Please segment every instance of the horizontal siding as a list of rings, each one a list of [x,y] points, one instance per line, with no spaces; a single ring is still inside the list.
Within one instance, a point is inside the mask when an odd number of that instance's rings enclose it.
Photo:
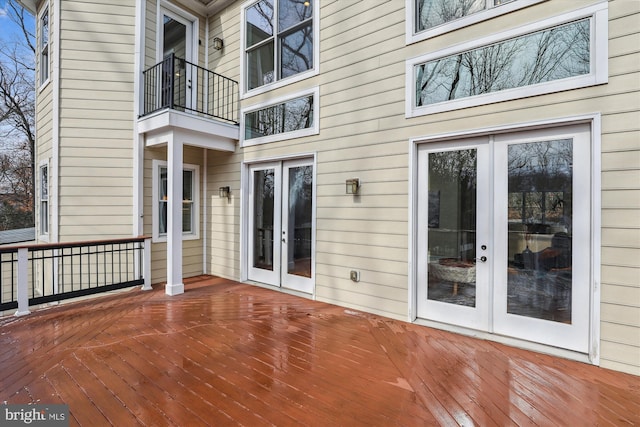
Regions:
[[[496,28],[508,29],[570,11],[597,2],[586,0],[579,2],[546,2],[419,43],[405,46],[405,2],[364,2],[325,1],[321,3],[320,73],[317,77],[244,100],[242,105],[249,106],[294,91],[320,86],[320,135],[241,149],[243,157],[229,156],[219,161],[210,155],[210,181],[212,200],[211,236],[221,240],[212,252],[212,271],[223,271],[225,261],[232,262],[236,272],[239,261],[238,226],[234,221],[238,206],[220,209],[214,193],[218,186],[231,185],[234,192],[239,184],[240,162],[314,152],[317,156],[317,211],[316,298],[325,301],[404,319],[408,317],[408,251],[409,139],[452,132],[602,112],[601,158],[602,286],[601,361],[604,366],[637,373],[640,365],[634,356],[639,351],[638,296],[640,285],[640,157],[640,33],[638,29],[640,2],[609,2],[609,80],[608,84],[409,119],[405,119],[405,60],[495,32]],[[213,35],[225,39],[225,55],[213,51],[209,63],[216,71],[233,74],[237,72],[239,43],[239,6],[238,2],[210,21]],[[344,180],[358,176],[362,181],[361,194],[357,199],[344,195]],[[347,279],[350,269],[360,269],[362,282],[355,284]]]
[[[149,236],[153,235],[152,210],[153,212],[152,200],[153,194],[156,190],[153,186],[153,160],[161,160],[166,161],[166,149],[146,149],[144,155],[144,161],[143,184],[144,188],[143,205],[144,217],[143,234]],[[201,197],[199,216],[200,238],[195,240],[183,240],[183,277],[189,277],[204,274],[203,255],[203,239],[204,201]],[[166,243],[162,242],[152,244],[152,283],[167,282],[167,266]],[[185,147],[183,156],[184,163],[200,165],[200,179],[203,180],[203,162],[202,149]],[[202,182],[199,188],[202,192]]]
[[[630,79],[628,90],[636,99],[625,99],[627,111],[620,107],[617,113],[603,116],[602,165],[602,266],[601,277],[602,283],[601,302],[601,358],[603,366],[640,375],[640,119],[640,26],[640,4],[636,2],[615,2],[610,4],[610,26],[609,35],[610,75]],[[620,84],[620,91],[626,89]]]
[[[72,0],[61,3],[60,108],[60,240],[81,240],[131,235],[133,216],[133,153],[132,146],[134,109],[133,100],[134,22],[135,1],[119,0],[107,3],[98,1]]]
[[[206,268],[208,273],[236,280],[240,278],[240,250],[239,246],[240,238],[240,169],[238,163],[241,157],[239,155],[209,151],[208,156],[207,186],[208,190],[207,197],[209,204],[209,214],[206,220],[208,233],[207,238],[209,251]],[[231,202],[218,196],[218,187],[229,186],[231,190]]]

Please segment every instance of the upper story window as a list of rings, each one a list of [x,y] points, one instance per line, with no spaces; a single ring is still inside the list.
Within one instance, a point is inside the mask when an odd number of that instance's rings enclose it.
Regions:
[[[407,44],[442,34],[528,6],[546,0],[407,0]]]
[[[272,102],[249,107],[242,112],[242,126],[244,130],[244,146],[253,145],[311,135],[319,133],[318,116],[318,89],[307,91]]]
[[[407,87],[412,92],[408,94],[407,116],[415,116],[463,108],[605,83],[608,79],[607,56],[607,3],[597,5],[527,26],[407,61]]]
[[[39,33],[40,39],[39,48],[39,79],[40,85],[44,84],[49,78],[49,8],[48,6],[43,9],[40,15],[38,23],[39,25]]]
[[[244,91],[248,92],[264,87],[272,87],[278,82],[315,71],[317,67],[317,27],[314,22],[317,7],[314,0],[262,0],[250,2],[243,10],[244,78]]]

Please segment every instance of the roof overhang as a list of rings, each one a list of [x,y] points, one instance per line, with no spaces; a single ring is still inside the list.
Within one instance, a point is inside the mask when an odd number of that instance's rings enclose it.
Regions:
[[[210,16],[220,12],[222,10],[234,2],[236,0],[174,0],[177,2],[204,16]]]
[[[37,0],[17,0],[19,4],[20,4],[31,13],[35,16],[37,9]]]

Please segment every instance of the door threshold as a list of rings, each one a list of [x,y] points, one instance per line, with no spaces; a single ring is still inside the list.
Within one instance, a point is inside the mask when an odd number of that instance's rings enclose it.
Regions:
[[[272,285],[265,283],[259,282],[252,280],[247,280],[242,283],[244,283],[271,290],[276,291],[295,296],[308,299],[315,300],[315,295],[312,293],[308,293],[294,290],[278,286]]]
[[[502,344],[535,352],[554,356],[589,364],[598,365],[590,355],[574,351],[514,338],[483,331],[448,324],[420,318],[416,318],[412,323],[428,327],[484,340],[496,342]]]

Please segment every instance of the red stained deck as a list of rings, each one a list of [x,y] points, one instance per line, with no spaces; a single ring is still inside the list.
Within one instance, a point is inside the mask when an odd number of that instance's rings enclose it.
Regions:
[[[162,426],[234,425],[403,426],[444,425],[640,425],[640,378],[584,364],[363,313],[205,275],[188,281],[184,295],[168,297],[161,286],[150,292],[133,290],[35,312],[27,317],[0,319],[0,403],[64,403],[70,406],[71,425]]]

